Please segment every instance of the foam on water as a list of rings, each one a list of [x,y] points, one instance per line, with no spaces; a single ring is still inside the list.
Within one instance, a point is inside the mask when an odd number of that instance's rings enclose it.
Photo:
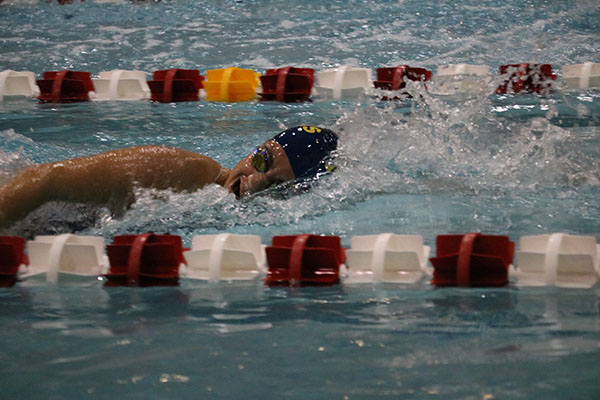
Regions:
[[[421,197],[433,195],[473,201],[481,207],[479,213],[484,214],[500,200],[520,202],[528,198],[551,198],[581,202],[575,211],[584,219],[588,218],[593,230],[596,208],[594,199],[600,187],[596,154],[583,151],[587,141],[595,144],[598,140],[581,134],[576,130],[559,127],[542,117],[525,120],[514,120],[498,118],[490,112],[491,106],[487,97],[479,98],[454,103],[431,98],[412,102],[410,112],[406,113],[395,103],[384,104],[367,102],[345,112],[335,125],[342,138],[335,173],[314,184],[308,192],[282,199],[276,192],[258,195],[240,202],[235,200],[222,189],[213,186],[198,194],[187,195],[139,191],[140,200],[122,221],[112,219],[103,227],[114,233],[121,229],[137,231],[154,227],[182,233],[188,237],[191,231],[246,229],[250,226],[274,227],[268,233],[290,225],[298,225],[303,220],[310,221],[332,212],[348,211],[360,203],[381,195],[392,195]],[[325,218],[316,231],[324,233],[334,231],[346,238],[356,229],[349,220],[347,227],[332,229]],[[511,227],[500,222],[495,230],[500,232],[504,229],[511,235]],[[405,200],[397,199],[396,207],[406,206]],[[563,213],[560,205],[553,213]]]

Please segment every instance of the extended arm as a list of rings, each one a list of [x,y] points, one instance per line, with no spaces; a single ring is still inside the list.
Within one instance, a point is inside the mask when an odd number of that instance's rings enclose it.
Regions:
[[[18,220],[48,201],[84,202],[107,206],[114,211],[125,208],[133,202],[133,185],[138,184],[143,187],[181,191],[193,191],[211,183],[223,184],[228,171],[223,169],[219,163],[206,156],[184,150],[160,146],[143,146],[111,151],[91,156],[33,166],[15,177],[0,187],[0,227],[5,227]]]

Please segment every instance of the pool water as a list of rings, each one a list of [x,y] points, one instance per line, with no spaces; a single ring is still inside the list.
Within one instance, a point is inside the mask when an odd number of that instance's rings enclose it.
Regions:
[[[600,291],[550,288],[434,289],[425,281],[412,285],[338,285],[326,288],[265,288],[261,282],[215,283],[184,281],[176,288],[104,288],[101,280],[74,278],[51,286],[36,277],[0,291],[0,398],[252,398],[369,399],[373,398],[526,399],[533,397],[591,399],[600,397]],[[41,233],[75,232],[105,236],[153,231],[180,235],[188,246],[195,234],[228,232],[258,234],[267,244],[274,235],[302,233],[337,234],[348,247],[352,236],[388,232],[422,235],[432,247],[437,234],[473,232],[508,235],[514,242],[524,235],[559,232],[600,236],[600,93],[594,91],[556,92],[548,96],[526,95],[436,96],[414,84],[412,100],[383,102],[367,96],[356,100],[336,101],[314,97],[312,102],[289,104],[261,102],[156,104],[148,102],[104,102],[44,105],[30,98],[0,102],[0,183],[28,165],[133,145],[165,144],[203,153],[230,167],[260,143],[286,127],[305,123],[333,128],[341,137],[336,171],[303,194],[285,197],[267,192],[238,202],[221,187],[211,186],[191,195],[138,189],[136,205],[123,217],[112,217],[106,210],[52,203],[5,232],[29,237]],[[501,64],[527,62],[550,63],[560,75],[560,66],[595,60],[600,49],[600,9],[595,1],[462,1],[193,1],[180,0],[136,4],[126,1],[91,1],[69,5],[10,1],[0,4],[0,68],[41,72],[69,68],[96,73],[117,68],[151,71],[169,68],[209,69],[233,66],[263,70],[290,65],[322,70],[344,64],[374,68],[404,64],[436,70],[437,65],[459,63],[486,64],[495,72]]]

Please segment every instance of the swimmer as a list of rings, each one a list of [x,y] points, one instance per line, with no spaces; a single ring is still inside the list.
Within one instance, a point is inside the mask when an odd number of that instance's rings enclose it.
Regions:
[[[206,156],[185,150],[161,146],[141,146],[109,151],[101,154],[32,166],[0,186],[0,228],[5,228],[27,216],[31,212],[47,202],[58,201],[77,203],[87,203],[106,207],[117,216],[135,202],[134,187],[138,187],[192,192],[214,183],[225,187],[239,199],[277,184],[296,179],[310,178],[327,172],[333,168],[328,160],[331,152],[337,148],[337,135],[329,129],[307,126],[298,126],[279,133],[256,148],[232,169],[224,168],[216,161]]]

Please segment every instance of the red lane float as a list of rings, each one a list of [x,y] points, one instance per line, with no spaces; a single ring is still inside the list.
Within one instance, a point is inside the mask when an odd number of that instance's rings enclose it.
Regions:
[[[177,285],[179,277],[179,265],[184,262],[183,255],[182,241],[180,236],[147,234],[137,235],[128,235],[114,236],[113,243],[106,246],[107,254],[110,264],[110,269],[106,276],[108,286],[134,286]]]
[[[525,63],[521,64],[500,65],[500,74],[506,76],[505,80],[500,84],[496,90],[496,94],[517,93],[529,93],[546,94],[552,90],[552,82],[556,80],[557,76],[552,71],[552,66],[549,64],[532,64]]]
[[[311,285],[330,285],[338,283],[340,279],[339,274],[340,265],[345,262],[345,255],[341,245],[340,237],[334,236],[325,236],[303,234],[290,236],[274,236],[272,242],[272,246],[265,247],[268,266],[268,270],[265,282],[269,285],[288,285],[292,286]]]
[[[60,71],[50,71],[44,72],[42,80],[37,80],[36,82],[40,90],[39,100],[46,102],[74,102],[89,101],[89,92],[94,92],[94,86],[89,72],[65,70]]]
[[[198,70],[174,69],[168,70],[161,70],[153,72],[153,80],[148,82],[152,95],[150,100],[165,103],[187,101],[199,101],[199,92],[203,87],[202,82],[204,78]]]
[[[16,283],[20,265],[28,264],[27,256],[25,254],[25,246],[26,242],[24,238],[12,236],[0,236],[0,287],[8,287],[12,286]]]
[[[377,80],[374,81],[375,88],[386,90],[403,90],[406,86],[405,79],[413,81],[427,81],[431,80],[432,72],[424,68],[417,68],[406,65],[402,65],[395,67],[377,68]]]
[[[506,236],[487,235],[475,233],[470,233],[463,235],[440,235],[436,237],[436,257],[430,258],[434,270],[432,284],[438,286],[481,287],[489,287],[504,286],[508,284],[508,270],[514,256],[514,243]]]
[[[284,67],[285,68],[271,69],[267,70],[265,75],[262,75],[260,78],[263,90],[259,95],[265,100],[276,100],[282,102],[292,102],[309,101],[314,83],[314,70],[310,68],[306,68]]]

